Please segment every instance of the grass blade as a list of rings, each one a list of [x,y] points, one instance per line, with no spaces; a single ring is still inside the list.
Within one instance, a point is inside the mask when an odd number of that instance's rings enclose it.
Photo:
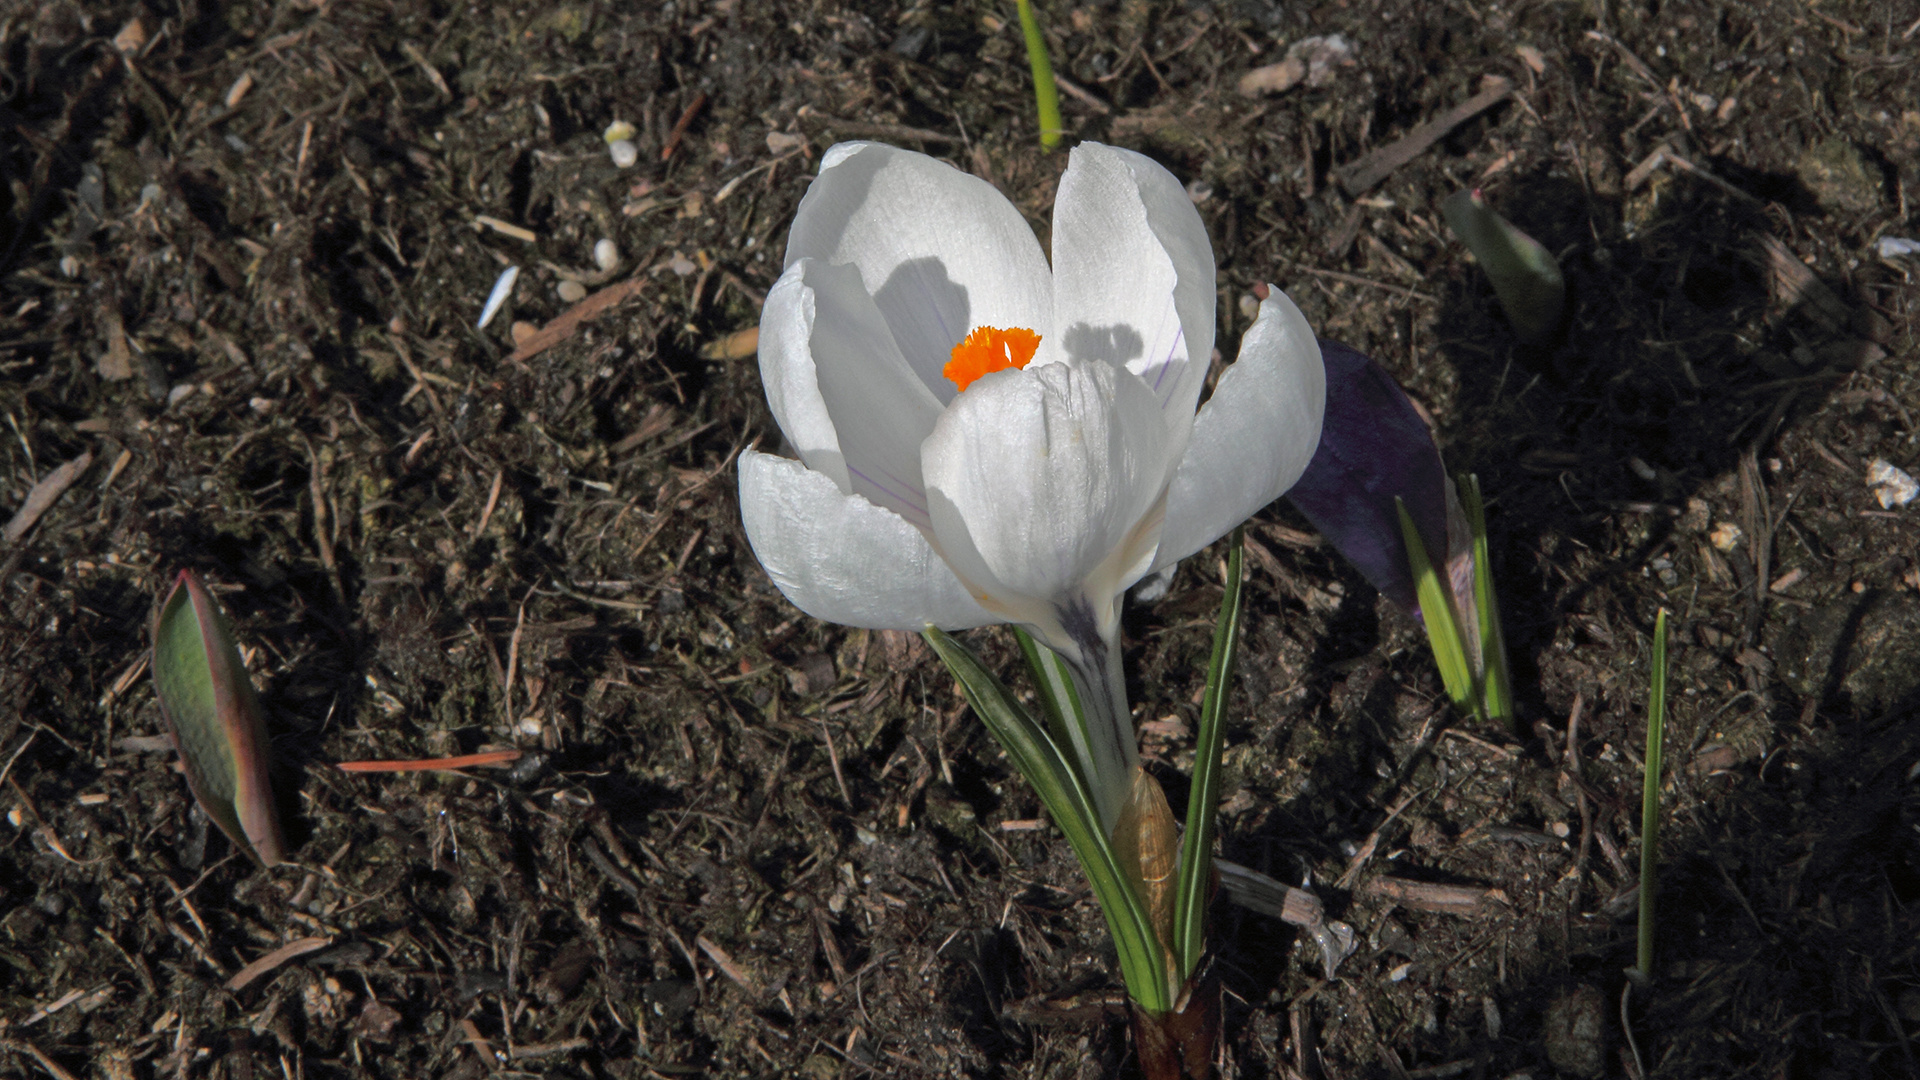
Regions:
[[[1413,521],[1402,502],[1396,498],[1402,532],[1413,574],[1417,596],[1432,650],[1448,696],[1456,708],[1466,715],[1485,719],[1449,586],[1437,574]]]
[[[1051,149],[1059,144],[1063,131],[1057,90],[1051,65],[1045,42],[1030,0],[1017,0],[1017,8],[1034,83],[1042,148]]]
[[[267,743],[261,709],[246,670],[240,659],[231,628],[205,588],[191,571],[182,571],[156,619],[152,665],[158,698],[193,792],[202,807],[237,847],[265,867],[285,861],[285,849],[268,780]]]
[[[1663,608],[1657,614],[1652,653],[1643,793],[1637,958],[1635,971],[1640,980],[1650,979],[1652,970],[1655,917],[1654,907],[1660,791],[1663,763],[1664,729],[1666,716],[1667,654],[1667,611]]]
[[[1125,981],[1133,999],[1150,1012],[1163,1013],[1173,1007],[1165,973],[1164,953],[1140,897],[1123,872],[1079,771],[1046,729],[1028,713],[967,647],[945,632],[930,627],[922,634],[960,683],[970,705],[1005,750],[1016,768],[1039,793],[1050,817],[1062,831],[1082,865],[1113,935]]]
[[[1489,719],[1517,731],[1507,654],[1493,580],[1483,501],[1477,475],[1467,474],[1461,478],[1458,485],[1472,537],[1472,555],[1474,566],[1473,592],[1481,652],[1481,699]]]
[[[1206,950],[1207,912],[1213,891],[1213,848],[1220,797],[1219,788],[1224,719],[1244,613],[1242,590],[1243,564],[1242,530],[1236,528],[1230,541],[1225,589],[1215,631],[1205,690],[1198,722],[1194,765],[1175,893],[1171,947],[1176,960],[1176,972],[1183,981],[1194,973]]]

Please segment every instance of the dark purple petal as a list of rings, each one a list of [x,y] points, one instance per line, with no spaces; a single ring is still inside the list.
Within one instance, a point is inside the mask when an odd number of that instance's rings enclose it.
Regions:
[[[1320,532],[1381,592],[1409,611],[1418,611],[1415,588],[1395,506],[1396,495],[1404,501],[1435,563],[1444,563],[1448,549],[1444,466],[1427,424],[1392,377],[1372,359],[1342,344],[1320,340],[1326,375],[1326,405],[1320,442],[1308,468],[1287,496]]]

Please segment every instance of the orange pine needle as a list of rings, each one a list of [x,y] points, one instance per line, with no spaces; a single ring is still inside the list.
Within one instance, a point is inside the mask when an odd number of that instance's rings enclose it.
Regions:
[[[523,755],[520,750],[502,750],[442,758],[411,760],[381,760],[340,762],[335,765],[341,771],[358,773],[387,772],[448,771],[471,767],[498,764],[515,761]]]

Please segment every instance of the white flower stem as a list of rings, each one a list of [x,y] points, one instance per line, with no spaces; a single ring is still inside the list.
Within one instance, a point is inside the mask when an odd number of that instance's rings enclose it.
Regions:
[[[1090,618],[1075,618],[1073,611],[1066,611],[1062,621],[1074,647],[1057,651],[1073,678],[1083,712],[1073,736],[1074,751],[1091,791],[1105,831],[1110,835],[1128,798],[1134,771],[1140,766],[1136,737],[1128,705],[1117,624],[1103,634]]]

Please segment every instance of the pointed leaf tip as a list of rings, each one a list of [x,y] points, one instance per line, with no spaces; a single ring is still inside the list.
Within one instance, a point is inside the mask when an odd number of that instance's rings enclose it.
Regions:
[[[230,628],[209,592],[193,572],[182,570],[155,620],[152,668],[162,712],[197,801],[236,846],[265,867],[285,861],[285,849],[268,779],[267,743],[261,709]]]
[[[1566,304],[1564,279],[1557,261],[1541,244],[1515,227],[1488,206],[1477,189],[1458,192],[1443,202],[1441,209],[1451,229],[1467,245],[1490,279],[1502,306],[1521,339],[1537,345],[1552,337],[1563,321]]]

